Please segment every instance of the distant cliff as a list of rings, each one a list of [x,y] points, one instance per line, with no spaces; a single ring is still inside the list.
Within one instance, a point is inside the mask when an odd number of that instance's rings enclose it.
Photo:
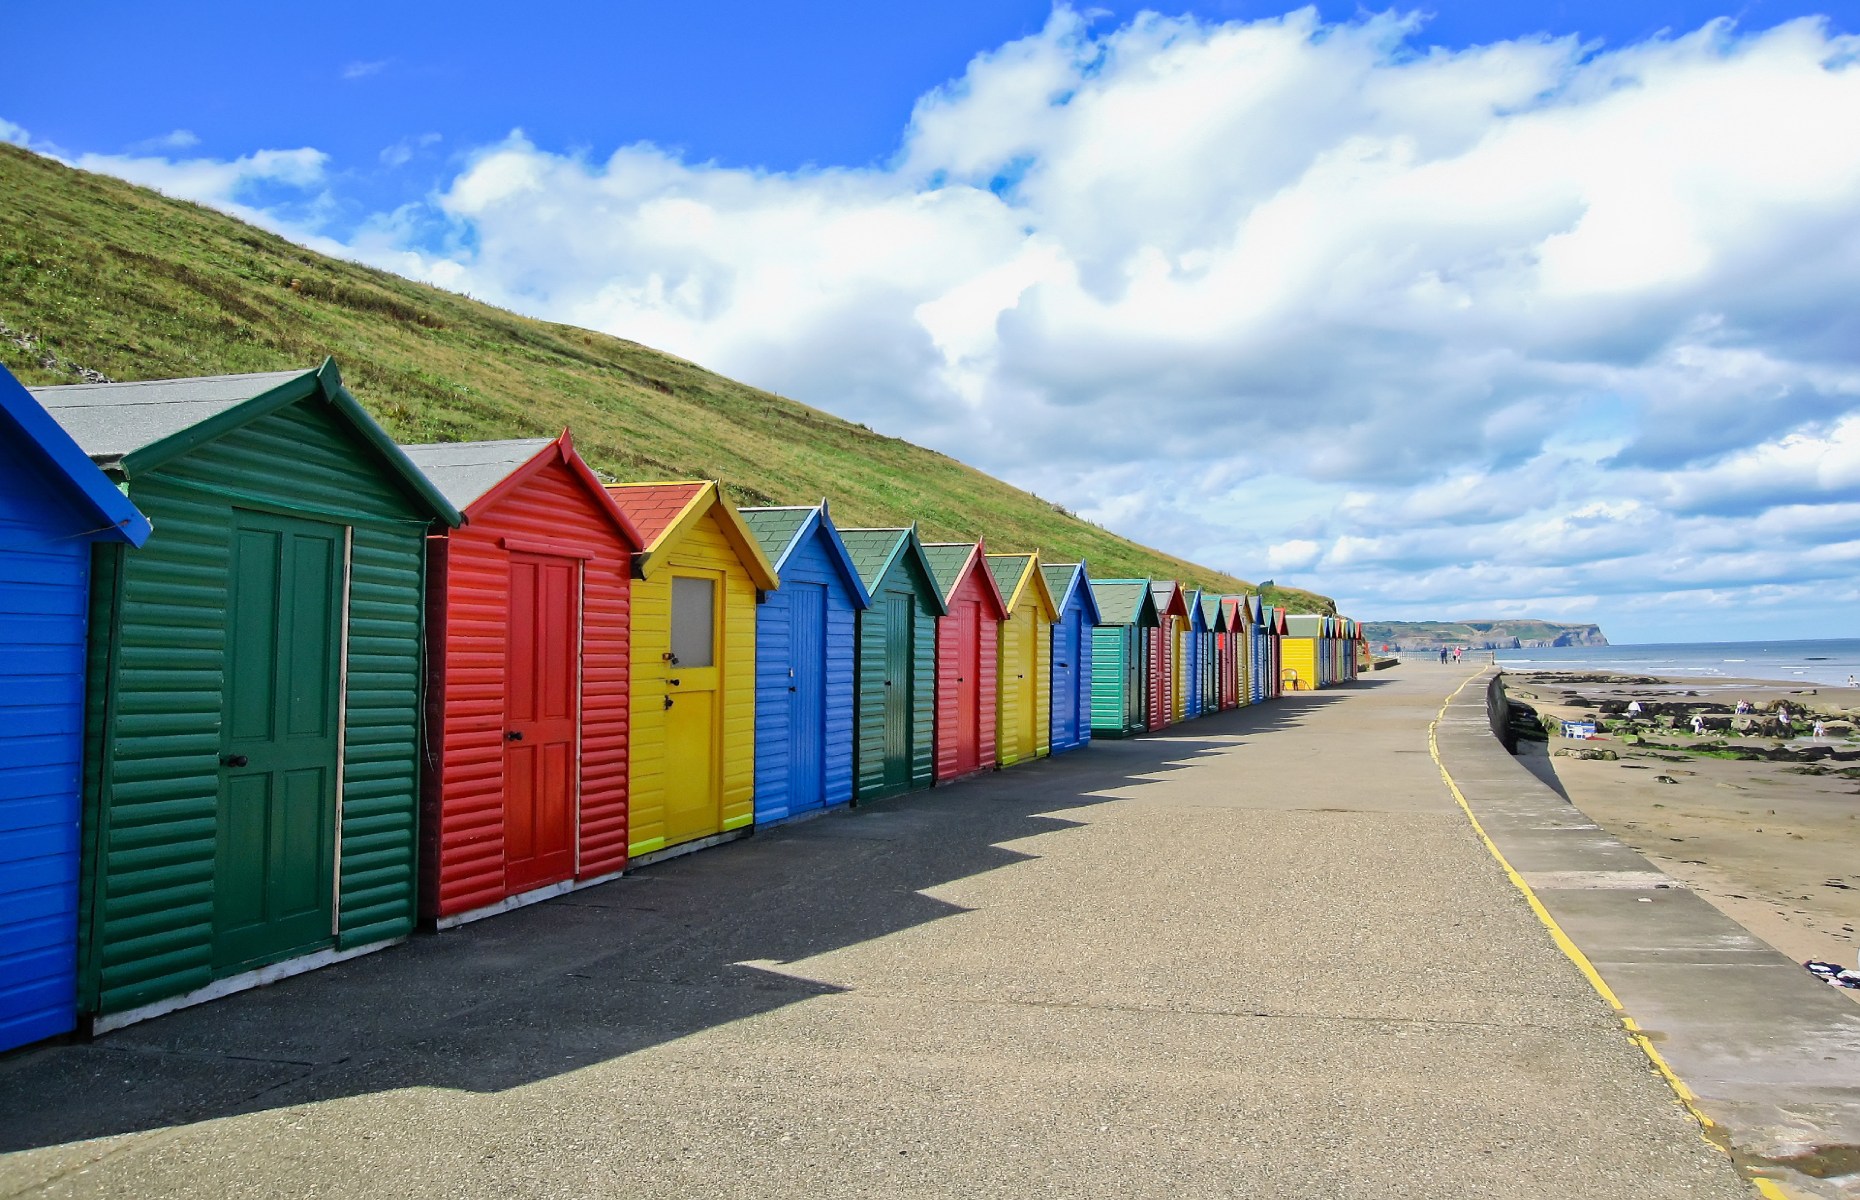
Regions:
[[[1512,649],[1563,646],[1605,646],[1609,642],[1597,624],[1565,624],[1532,619],[1450,622],[1364,622],[1364,632],[1372,650],[1380,650],[1383,645],[1402,651],[1436,651],[1443,647],[1459,646],[1474,649]]]

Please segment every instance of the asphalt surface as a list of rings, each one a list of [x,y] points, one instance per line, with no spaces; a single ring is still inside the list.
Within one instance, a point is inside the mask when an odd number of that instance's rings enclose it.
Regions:
[[[1471,832],[1427,754],[1427,724],[1465,671],[1419,663],[1338,689],[1194,721],[1163,736],[1111,743],[968,783],[782,828],[637,872],[612,883],[78,1044],[0,1058],[0,1195],[91,1196],[859,1195],[1273,1197],[1750,1197],[1751,1191],[1686,1113]]]

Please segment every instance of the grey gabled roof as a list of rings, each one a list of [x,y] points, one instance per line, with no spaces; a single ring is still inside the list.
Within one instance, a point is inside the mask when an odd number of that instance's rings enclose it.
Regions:
[[[494,441],[401,445],[403,452],[456,508],[464,510],[553,443],[555,439],[538,438]]]
[[[130,454],[197,425],[307,373],[303,370],[140,382],[68,385],[28,389],[92,460],[107,466]]]

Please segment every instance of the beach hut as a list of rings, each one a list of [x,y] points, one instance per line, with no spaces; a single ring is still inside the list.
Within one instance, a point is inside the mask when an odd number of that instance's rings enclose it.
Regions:
[[[421,816],[421,916],[444,928],[610,878],[627,865],[628,641],[632,562],[640,537],[564,433],[558,438],[404,446],[406,454],[465,519],[462,527],[433,534],[428,543],[426,749]]]
[[[376,948],[409,934],[416,923],[425,542],[433,522],[456,526],[461,517],[342,385],[333,361],[312,371],[44,388],[33,394],[150,519],[154,532],[136,554],[101,553],[94,563],[83,878],[80,895],[80,1007],[96,1032]]]
[[[996,748],[999,767],[1045,756],[1050,752],[1052,643],[1050,631],[1059,614],[1036,554],[986,555],[986,564],[1003,598],[1009,616],[998,635]]]
[[[1183,671],[1180,704],[1182,719],[1193,719],[1202,715],[1205,701],[1204,676],[1209,661],[1205,651],[1207,624],[1201,603],[1202,590],[1184,588],[1183,594],[1188,616],[1184,629]]]
[[[1232,644],[1230,639],[1226,613],[1219,595],[1204,592],[1199,601],[1207,631],[1204,635],[1204,668],[1202,674],[1202,703],[1204,714],[1212,713],[1232,706]]]
[[[1280,670],[1286,689],[1292,691],[1315,690],[1321,682],[1324,616],[1310,614],[1288,614],[1285,620]]]
[[[755,822],[767,824],[849,804],[854,798],[857,618],[871,599],[823,500],[816,506],[744,508],[738,511],[776,571],[781,584],[756,613]]]
[[[946,612],[935,578],[914,527],[845,529],[839,532],[871,599],[871,606],[857,613],[856,799],[863,802],[932,786],[935,776],[937,619]]]
[[[1041,570],[1060,615],[1051,627],[1051,752],[1056,754],[1088,744],[1091,738],[1094,677],[1094,639],[1100,616],[1084,562],[1071,564],[1042,564]]]
[[[1284,673],[1284,644],[1286,632],[1286,610],[1277,606],[1264,606],[1263,610],[1266,616],[1267,640],[1267,669],[1265,673],[1269,698],[1281,698],[1287,689]]]
[[[1156,629],[1159,623],[1150,579],[1143,579],[1088,580],[1088,587],[1098,611],[1098,621],[1091,633],[1091,692],[1090,727],[1092,736],[1119,738],[1139,734],[1149,728]]]
[[[0,366],[0,1051],[74,1030],[77,1019],[78,913],[87,618],[92,557],[109,558],[148,540],[150,523],[5,368]]]
[[[607,490],[638,529],[644,548],[635,556],[631,606],[628,849],[630,860],[692,850],[747,832],[754,818],[757,603],[780,583],[764,551],[714,480],[607,485]]]
[[[923,545],[947,612],[937,621],[937,658],[936,783],[947,783],[996,767],[997,681],[999,628],[1008,616],[1003,596],[986,566],[983,542],[971,543],[930,543]]]
[[[1155,731],[1182,719],[1184,692],[1181,681],[1188,614],[1182,587],[1176,581],[1152,581],[1151,588],[1159,623],[1151,635],[1151,668],[1149,706],[1147,710],[1148,729]]]

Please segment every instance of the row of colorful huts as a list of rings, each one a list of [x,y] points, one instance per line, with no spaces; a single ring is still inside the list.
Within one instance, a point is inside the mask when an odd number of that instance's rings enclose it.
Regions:
[[[315,371],[26,389],[0,368],[0,1050],[84,1027],[95,1032],[381,947],[425,925],[452,925],[613,877],[627,867],[836,806],[899,794],[1356,675],[1368,653],[1356,624],[1148,579],[1090,579],[1084,564],[988,552],[984,543],[923,543],[914,528],[838,529],[827,506],[734,508],[714,482],[604,485],[569,438],[397,447],[325,365]]]

